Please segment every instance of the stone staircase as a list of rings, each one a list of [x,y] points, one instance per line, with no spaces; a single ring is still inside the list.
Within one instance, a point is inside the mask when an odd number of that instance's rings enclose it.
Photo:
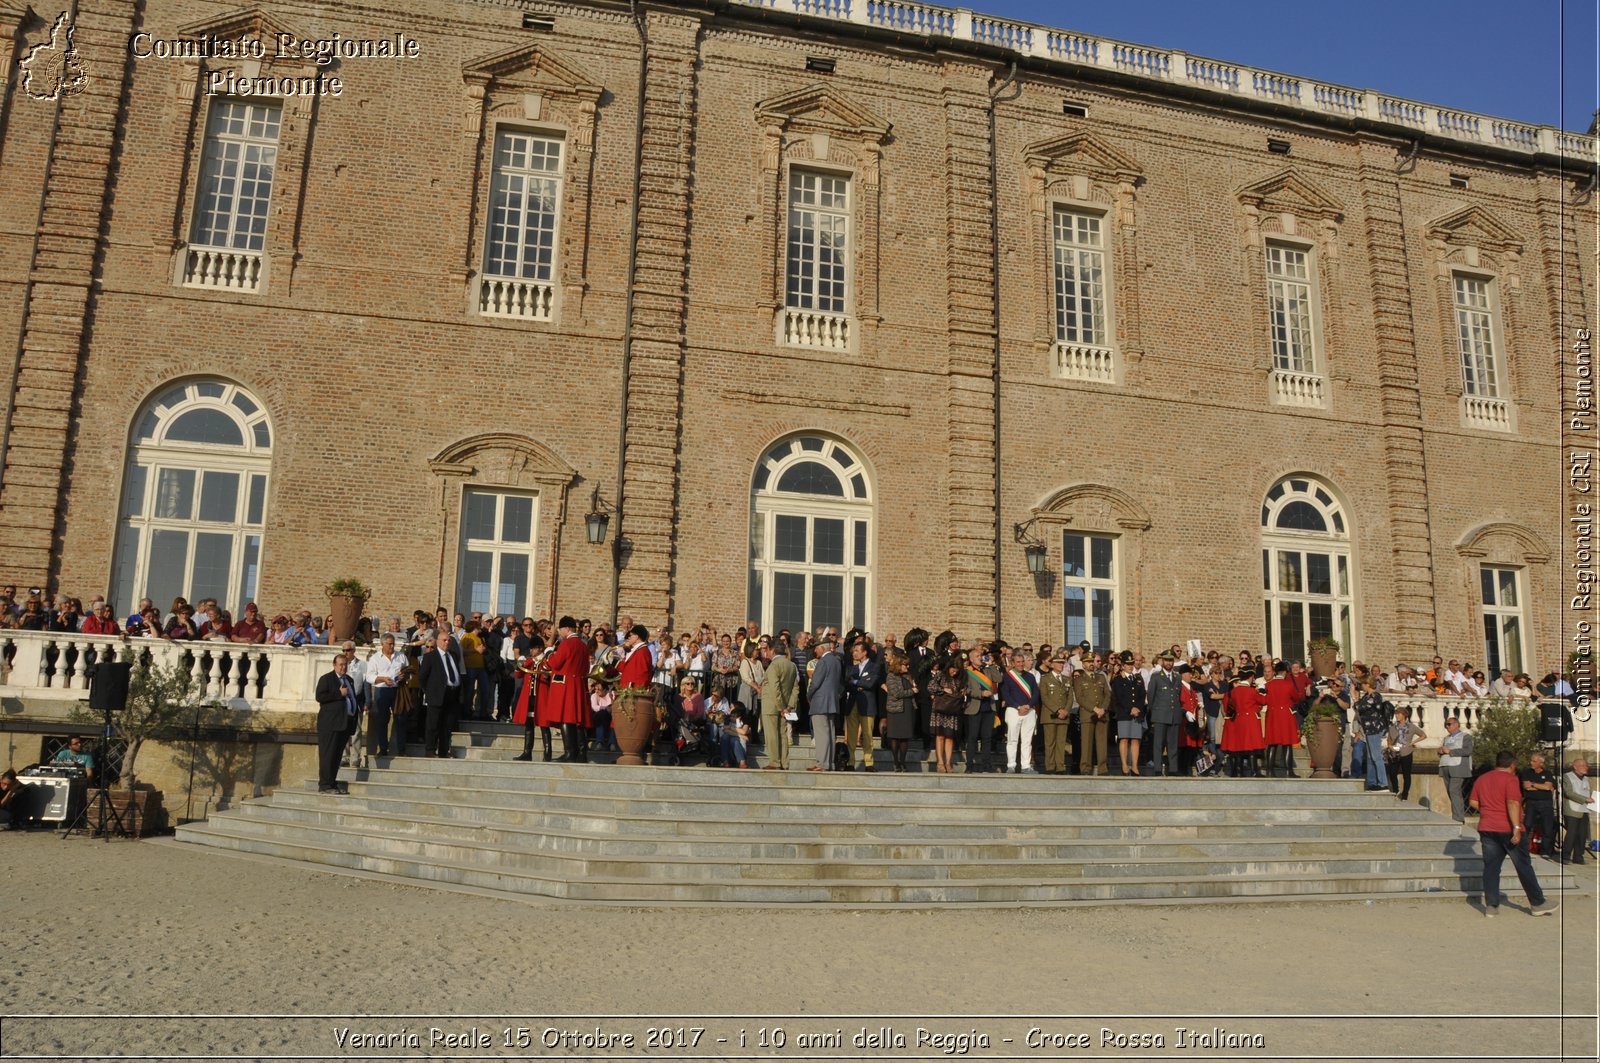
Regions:
[[[351,795],[318,794],[309,782],[178,828],[181,841],[436,884],[449,884],[596,904],[657,905],[709,903],[798,904],[852,907],[951,905],[1040,905],[1217,900],[1320,900],[1477,891],[1478,847],[1450,820],[1348,781],[1088,778],[1038,776],[775,772],[510,761],[521,742],[509,729],[482,726],[455,736],[468,755],[451,760],[407,756],[344,772]],[[1574,883],[1541,861],[1541,879],[1552,893]]]

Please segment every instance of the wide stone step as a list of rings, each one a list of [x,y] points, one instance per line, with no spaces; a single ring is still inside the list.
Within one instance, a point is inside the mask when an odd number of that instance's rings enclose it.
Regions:
[[[223,848],[396,877],[411,881],[458,885],[592,903],[639,905],[717,904],[878,906],[883,905],[1017,905],[1044,906],[1125,902],[1181,903],[1223,899],[1285,900],[1303,899],[1332,900],[1476,891],[1481,886],[1472,870],[1440,875],[1401,876],[1389,873],[1211,875],[1102,878],[1042,883],[1038,878],[907,882],[833,880],[732,882],[707,879],[680,881],[558,878],[393,853],[381,854],[330,846],[301,836],[291,841],[236,833],[230,821],[210,825],[191,824],[179,829],[181,839]],[[1501,887],[1513,897],[1519,893],[1514,875]],[[1554,896],[1559,888],[1552,884],[1545,887]]]
[[[776,839],[759,837],[689,838],[647,838],[591,834],[532,824],[427,816],[362,807],[349,798],[309,795],[321,799],[318,805],[253,802],[235,814],[285,824],[301,823],[403,837],[479,843],[501,848],[588,856],[686,860],[900,861],[975,862],[1028,861],[1081,863],[1173,857],[1223,858],[1247,863],[1262,859],[1297,858],[1358,851],[1364,855],[1427,856],[1471,856],[1473,843],[1463,838],[1443,845],[1438,838],[1417,834],[1332,841],[1323,837],[1281,832],[1264,836],[1052,841],[932,839],[912,840],[856,839]]]
[[[386,767],[343,770],[342,780],[398,785],[432,785],[450,789],[564,793],[583,796],[667,800],[720,800],[790,802],[812,807],[865,804],[916,807],[1002,803],[1009,807],[1164,807],[1225,802],[1242,807],[1331,807],[1380,809],[1407,807],[1387,793],[1363,793],[1358,786],[1284,780],[1250,784],[1205,780],[1117,780],[1104,786],[1097,780],[997,776],[910,778],[902,775],[859,773],[824,774],[752,772],[660,769],[664,777],[654,777],[658,769],[578,765],[558,773],[519,763],[501,766],[483,762],[400,759]]]
[[[1437,816],[1406,816],[1382,821],[1355,810],[1255,810],[1223,808],[1166,810],[1106,809],[1075,811],[1061,822],[1041,822],[1036,816],[1011,823],[925,819],[912,823],[898,816],[830,823],[806,820],[766,821],[758,826],[761,838],[824,840],[858,838],[885,841],[951,840],[1068,841],[1080,839],[1131,840],[1254,838],[1288,833],[1307,838],[1352,839],[1387,837],[1424,837],[1439,843],[1459,837],[1458,825]],[[350,797],[332,797],[308,789],[280,789],[271,798],[273,805],[322,808],[329,802],[395,815],[523,826],[543,826],[553,830],[633,836],[718,837],[753,835],[752,822],[747,815],[689,820],[624,812],[612,815],[551,811],[534,795],[483,794],[483,801],[468,804],[440,799],[439,791],[422,787],[385,787],[357,784]]]
[[[1472,855],[1408,854],[1358,852],[1250,859],[1165,855],[1087,862],[1050,862],[1018,858],[977,860],[879,859],[813,861],[762,857],[734,858],[688,857],[681,859],[587,855],[508,848],[492,837],[451,839],[429,830],[410,836],[371,832],[360,818],[349,824],[332,812],[326,820],[276,822],[263,816],[223,816],[228,832],[270,839],[292,839],[350,851],[573,879],[601,878],[693,881],[886,880],[1031,879],[1037,883],[1090,878],[1309,875],[1385,874],[1435,877],[1466,871]]]

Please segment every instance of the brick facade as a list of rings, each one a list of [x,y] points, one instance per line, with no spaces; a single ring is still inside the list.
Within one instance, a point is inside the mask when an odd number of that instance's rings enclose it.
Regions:
[[[1003,52],[784,17],[759,7],[655,4],[549,3],[266,4],[254,10],[182,0],[78,2],[74,44],[89,75],[83,92],[44,102],[21,93],[18,65],[55,18],[1,0],[0,327],[7,406],[0,486],[0,578],[90,594],[108,586],[131,430],[146,402],[173,381],[206,377],[240,384],[269,410],[274,436],[259,597],[270,608],[316,602],[329,579],[352,574],[374,586],[380,613],[451,600],[465,486],[536,490],[533,612],[626,613],[679,627],[745,614],[754,467],[773,441],[805,431],[843,440],[870,470],[873,504],[872,629],[913,626],[1061,639],[1063,530],[1117,535],[1123,642],[1262,644],[1261,502],[1276,481],[1298,472],[1328,485],[1349,518],[1358,654],[1383,661],[1483,651],[1476,566],[1502,563],[1523,571],[1530,670],[1560,655],[1562,340],[1593,314],[1595,206],[1569,162],[1405,135],[1378,122],[1329,122],[1031,61],[1012,76]],[[206,72],[239,62],[129,56],[138,31],[153,35],[411,37],[419,59],[341,58],[342,96],[285,100],[261,291],[247,294],[181,286],[207,120]],[[484,253],[493,133],[502,124],[550,130],[567,146],[551,322],[482,317],[472,295]],[[787,173],[795,165],[851,178],[850,341],[842,350],[783,346]],[[1056,203],[1103,217],[1116,380],[1101,384],[1055,375],[1049,225]],[[1275,404],[1263,247],[1286,239],[1314,254],[1322,407]],[[1511,432],[1468,427],[1449,291],[1452,268],[1478,270],[1494,281]],[[623,550],[588,545],[583,520],[597,489]],[[1028,520],[1047,548],[1047,575],[1030,575],[1012,526]],[[260,74],[315,73],[307,61],[269,60]],[[553,32],[523,29],[524,13],[554,18]]]

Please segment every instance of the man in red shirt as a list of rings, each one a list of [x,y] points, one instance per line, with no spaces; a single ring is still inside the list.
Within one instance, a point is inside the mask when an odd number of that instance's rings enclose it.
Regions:
[[[1510,750],[1502,750],[1496,756],[1496,768],[1480,777],[1473,787],[1469,803],[1471,808],[1481,814],[1478,827],[1483,854],[1483,901],[1486,918],[1498,914],[1500,872],[1504,859],[1509,856],[1531,906],[1530,915],[1549,915],[1560,907],[1558,902],[1547,901],[1531,864],[1523,831],[1523,806],[1521,782],[1516,773],[1516,756]]]

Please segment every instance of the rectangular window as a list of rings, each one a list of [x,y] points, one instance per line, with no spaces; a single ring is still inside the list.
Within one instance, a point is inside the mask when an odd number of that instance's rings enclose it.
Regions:
[[[277,158],[281,113],[279,104],[221,97],[213,102],[208,120],[191,243],[202,247],[257,251],[262,249]]]
[[[1109,347],[1106,319],[1105,268],[1101,216],[1058,209],[1054,213],[1054,271],[1056,339],[1058,343],[1100,347]]]
[[[847,312],[847,255],[849,244],[849,181],[847,177],[797,170],[790,172],[788,212],[786,307],[842,315]]]
[[[457,610],[522,616],[531,613],[531,591],[533,567],[533,531],[536,525],[537,496],[468,488],[464,494],[461,518],[461,538],[455,606]]]
[[[1498,679],[1501,668],[1510,668],[1514,674],[1524,672],[1525,650],[1523,642],[1523,613],[1519,569],[1484,565],[1480,569],[1480,582],[1485,634],[1485,674]]]
[[[1314,278],[1309,251],[1278,244],[1268,244],[1266,249],[1269,314],[1275,368],[1279,371],[1302,374],[1316,374],[1313,344],[1313,314]]]
[[[1075,646],[1086,638],[1099,653],[1111,649],[1117,636],[1118,620],[1116,611],[1118,574],[1115,537],[1065,532],[1063,540],[1063,589],[1065,645]]]
[[[495,139],[484,272],[487,276],[549,282],[553,281],[558,212],[561,199],[563,141],[525,131],[501,129]]]
[[[1472,397],[1495,399],[1500,397],[1499,375],[1496,359],[1493,312],[1490,299],[1490,284],[1488,280],[1456,274],[1453,278],[1454,303],[1465,394]]]

